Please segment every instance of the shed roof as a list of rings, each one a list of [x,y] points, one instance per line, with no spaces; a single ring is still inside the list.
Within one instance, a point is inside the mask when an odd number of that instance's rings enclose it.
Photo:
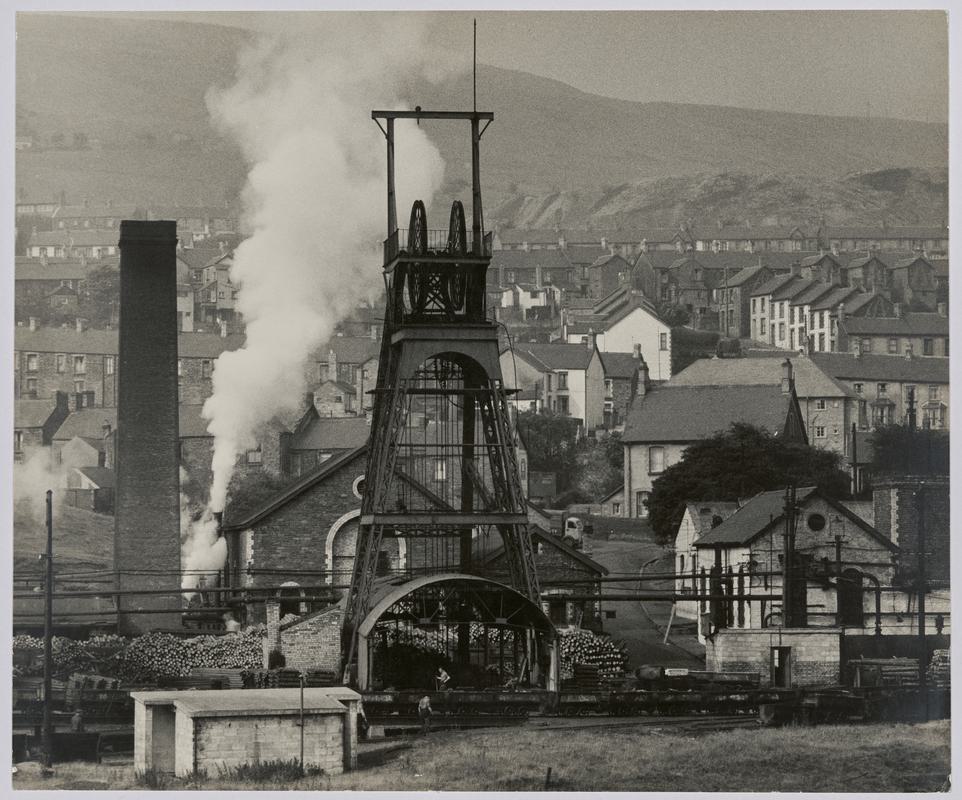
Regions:
[[[176,709],[191,717],[206,716],[261,716],[266,714],[279,715],[300,714],[301,690],[296,688],[286,689],[240,689],[213,691],[185,691],[172,700]],[[348,708],[325,688],[305,688],[302,693],[305,713],[346,713]],[[132,693],[136,700],[138,695],[142,693]],[[355,699],[361,699],[355,692]]]

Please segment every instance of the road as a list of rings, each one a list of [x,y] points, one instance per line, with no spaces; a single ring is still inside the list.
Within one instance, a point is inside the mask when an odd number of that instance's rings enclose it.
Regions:
[[[686,632],[691,626],[677,627],[673,626],[669,644],[663,644],[663,629],[670,615],[671,603],[627,601],[607,604],[603,607],[616,611],[616,618],[603,620],[605,630],[616,640],[623,640],[628,648],[630,668],[651,664],[675,667],[704,668],[703,654],[704,650],[692,633]],[[654,559],[659,559],[647,567],[648,572],[664,573],[672,569],[672,558],[653,539],[647,537],[621,540],[591,540],[591,558],[607,568],[611,577],[639,574],[644,565]],[[604,594],[618,594],[639,590],[640,584],[630,583],[603,584]],[[659,580],[642,583],[643,589],[671,589],[671,580]]]

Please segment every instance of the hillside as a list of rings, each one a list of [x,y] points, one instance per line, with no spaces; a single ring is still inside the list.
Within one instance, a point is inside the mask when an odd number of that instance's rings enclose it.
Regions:
[[[488,208],[518,209],[514,223],[527,225],[555,214],[558,201],[578,216],[652,215],[649,225],[692,208],[699,213],[745,214],[787,208],[797,194],[804,208],[821,203],[840,211],[839,223],[869,212],[876,200],[843,176],[895,167],[921,168],[944,176],[947,163],[947,126],[898,120],[831,117],[669,103],[633,103],[584,93],[562,83],[529,74],[480,65],[478,79],[478,107],[494,110],[496,118],[484,138],[482,157]],[[80,132],[92,148],[17,152],[17,190],[27,199],[53,197],[62,189],[75,201],[83,195],[123,202],[219,203],[240,188],[246,170],[237,150],[211,130],[203,97],[208,86],[230,84],[237,53],[250,36],[244,31],[200,24],[30,15],[19,15],[17,50],[17,132],[48,146],[55,136],[66,148]],[[437,83],[411,82],[404,92],[412,106],[466,108],[470,98],[469,74],[461,73]],[[464,131],[457,126],[422,123],[446,159],[449,185],[463,195],[467,153]],[[756,199],[753,191],[770,179],[784,187],[784,198]],[[920,187],[921,217],[933,206]],[[933,186],[944,186],[945,178],[935,177]]]

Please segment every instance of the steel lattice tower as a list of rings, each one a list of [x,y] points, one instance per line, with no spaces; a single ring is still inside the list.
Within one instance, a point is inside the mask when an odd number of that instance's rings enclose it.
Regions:
[[[515,443],[500,366],[497,325],[486,314],[486,273],[491,257],[491,234],[483,233],[479,157],[480,138],[493,117],[491,112],[434,112],[416,111],[373,111],[372,115],[387,139],[387,238],[383,244],[386,309],[362,507],[352,579],[345,606],[344,639],[346,673],[354,658],[358,627],[369,610],[383,541],[390,536],[406,540],[410,576],[447,572],[482,574],[479,559],[495,535],[505,550],[512,587],[537,604],[539,591],[523,493],[515,455]],[[454,201],[447,230],[429,230],[423,202],[415,201],[407,231],[398,231],[394,179],[394,126],[398,120],[468,120],[471,128],[472,160],[472,227],[469,235],[462,204]],[[459,652],[467,654],[467,630],[458,636]]]

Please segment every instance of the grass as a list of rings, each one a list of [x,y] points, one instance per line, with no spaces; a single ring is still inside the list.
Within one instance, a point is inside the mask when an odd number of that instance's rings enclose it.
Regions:
[[[318,775],[286,780],[275,769],[255,780],[237,778],[238,772],[203,780],[152,779],[157,788],[221,790],[386,790],[532,791],[544,789],[547,768],[551,767],[550,789],[560,791],[694,791],[919,792],[945,789],[950,769],[950,722],[944,721],[913,725],[820,726],[816,728],[746,729],[697,736],[677,735],[650,727],[632,729],[541,731],[534,730],[445,732],[415,739],[407,749],[386,744],[378,751],[364,749],[358,771],[334,777]],[[33,764],[14,776],[13,789],[54,789],[79,788],[144,789],[132,768],[69,764],[56,767],[54,776],[43,779]]]

